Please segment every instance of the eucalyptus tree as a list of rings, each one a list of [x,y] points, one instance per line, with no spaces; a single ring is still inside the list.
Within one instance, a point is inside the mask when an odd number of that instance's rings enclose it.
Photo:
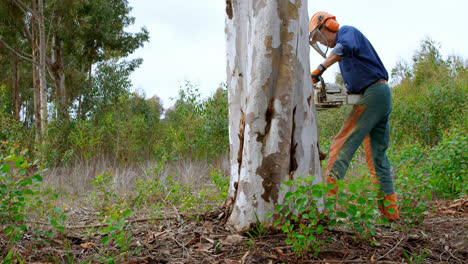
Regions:
[[[81,112],[81,102],[91,87],[92,66],[106,60],[125,57],[144,44],[149,38],[149,33],[144,27],[135,33],[127,32],[126,28],[134,23],[135,18],[130,16],[131,8],[126,0],[91,0],[75,1],[59,0],[55,1],[47,0],[32,0],[28,2],[21,0],[1,0],[0,12],[7,14],[3,18],[17,26],[11,30],[17,34],[8,34],[4,26],[0,25],[0,43],[24,61],[32,64],[33,85],[35,92],[35,115],[37,130],[41,130],[47,119],[47,98],[51,98],[55,106],[57,119],[67,119],[69,108],[78,105],[77,113]],[[48,90],[47,85],[48,76],[52,77],[54,85]],[[47,95],[48,91],[55,91],[55,96]],[[18,43],[30,43],[26,46],[19,46]],[[47,70],[50,74],[46,76]],[[78,104],[73,103],[78,100]]]
[[[307,0],[301,0],[227,0],[226,15],[227,63],[227,82],[229,93],[229,123],[231,175],[230,188],[227,204],[230,210],[227,225],[237,231],[245,230],[258,220],[268,225],[272,223],[272,219],[267,219],[267,213],[275,213],[275,205],[282,203],[287,188],[282,182],[311,174],[316,177],[315,182],[323,181],[319,159],[317,120],[313,99],[309,60]]]

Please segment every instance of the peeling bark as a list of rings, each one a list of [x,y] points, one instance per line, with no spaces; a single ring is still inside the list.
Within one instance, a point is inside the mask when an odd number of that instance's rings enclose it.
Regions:
[[[293,116],[292,121],[293,119],[291,138],[291,142],[294,142],[291,144],[290,151],[290,161],[289,176],[289,180],[293,180],[293,176],[295,172],[298,167],[297,161],[295,155],[296,157],[296,149],[298,144],[299,143],[295,142],[294,136],[295,130],[295,123],[296,107],[294,107],[293,112]]]
[[[226,10],[227,80],[229,95],[229,121],[231,176],[228,204],[230,209],[227,223],[228,227],[236,231],[244,231],[258,219],[267,225],[272,224],[272,219],[266,219],[267,213],[275,213],[274,207],[284,200],[284,195],[288,190],[282,182],[295,178],[311,174],[316,176],[316,182],[323,181],[318,157],[316,117],[315,106],[309,102],[312,97],[312,83],[310,78],[307,5],[305,0],[290,1],[286,0],[267,1],[263,0],[228,0]]]
[[[239,124],[239,131],[238,135],[240,143],[239,142],[238,159],[237,157],[238,165],[238,174],[240,174],[242,162],[242,155],[244,140],[245,122],[245,116],[243,111],[241,109],[241,116]]]
[[[233,15],[232,5],[231,0],[226,0],[226,13],[229,19],[232,19]]]

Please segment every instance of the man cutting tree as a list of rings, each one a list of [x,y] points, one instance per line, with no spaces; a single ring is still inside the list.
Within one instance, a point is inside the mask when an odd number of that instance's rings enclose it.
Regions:
[[[350,94],[361,94],[362,98],[359,104],[354,106],[339,132],[334,139],[330,149],[326,170],[326,184],[336,184],[338,180],[343,180],[352,158],[359,146],[364,142],[367,163],[373,178],[373,182],[380,184],[379,196],[383,196],[383,203],[379,204],[381,215],[389,220],[397,220],[399,216],[396,196],[394,188],[390,165],[386,153],[389,144],[390,134],[389,118],[392,108],[391,92],[387,83],[388,74],[378,55],[367,38],[358,30],[351,26],[340,26],[333,15],[325,12],[318,12],[312,16],[309,25],[309,44],[326,59],[311,73],[312,81],[316,84],[325,70],[338,61],[344,84]],[[336,195],[339,190],[337,186],[329,191],[329,195]],[[326,56],[327,48],[332,48],[330,55]]]

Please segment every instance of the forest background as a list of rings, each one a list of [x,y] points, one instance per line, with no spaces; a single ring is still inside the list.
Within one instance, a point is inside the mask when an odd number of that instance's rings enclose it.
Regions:
[[[78,198],[85,201],[106,188],[122,200],[146,198],[145,202],[156,204],[160,207],[174,204],[183,211],[206,211],[225,199],[228,183],[228,102],[226,85],[222,82],[214,93],[208,97],[202,97],[196,84],[186,80],[181,86],[173,106],[165,110],[157,94],[149,98],[133,90],[130,76],[141,63],[143,59],[128,59],[129,55],[147,43],[150,34],[144,27],[134,34],[124,30],[136,20],[130,16],[131,8],[126,1],[107,0],[89,1],[46,1],[43,7],[19,1],[2,0],[0,7],[0,154],[2,169],[2,192],[9,193],[8,185],[32,177],[41,183],[41,191],[49,187],[64,204]],[[441,43],[425,37],[411,59],[399,61],[390,71],[392,76],[393,110],[391,117],[391,143],[388,152],[396,182],[397,191],[402,197],[402,213],[408,222],[419,222],[431,201],[442,198],[455,199],[468,195],[468,61],[460,56],[441,56]],[[342,108],[318,113],[320,142],[323,150],[327,150],[350,108]],[[369,181],[361,148],[348,173],[353,180]],[[2,210],[0,223],[11,225],[11,198],[1,197]],[[24,231],[21,222],[31,209],[25,205],[17,210],[21,221],[4,230],[6,235],[12,238],[13,230]],[[12,161],[20,171],[15,174],[5,165]],[[164,184],[165,199],[160,198],[162,190],[147,189],[152,186],[159,189]],[[43,194],[24,192],[24,196]],[[337,74],[335,82],[342,83]]]

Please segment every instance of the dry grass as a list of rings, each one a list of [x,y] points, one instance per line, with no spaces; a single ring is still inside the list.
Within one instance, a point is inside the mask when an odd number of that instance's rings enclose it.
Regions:
[[[128,195],[135,189],[137,179],[147,180],[153,177],[159,177],[163,181],[170,176],[175,181],[185,184],[189,184],[195,192],[205,185],[210,183],[210,171],[215,168],[221,171],[224,175],[228,175],[229,165],[227,154],[211,164],[205,161],[196,161],[188,159],[170,163],[163,164],[159,173],[154,173],[154,169],[161,165],[152,161],[128,165],[122,165],[116,164],[112,161],[103,159],[90,162],[78,162],[68,167],[60,167],[48,169],[40,174],[43,176],[46,187],[52,187],[62,194],[64,198],[76,199],[78,197],[83,197],[93,191],[93,187],[91,183],[96,176],[107,172],[114,175],[114,180],[113,185],[117,194]]]

